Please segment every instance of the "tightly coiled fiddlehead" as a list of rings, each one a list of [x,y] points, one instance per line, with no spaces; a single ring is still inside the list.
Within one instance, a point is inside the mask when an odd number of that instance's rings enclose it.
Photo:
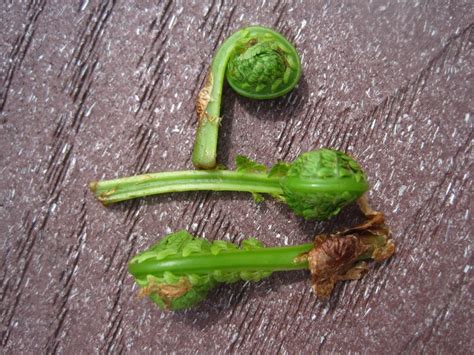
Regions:
[[[301,75],[301,66],[299,57],[294,47],[280,34],[270,29],[258,26],[253,26],[239,30],[227,39],[218,50],[213,60],[205,83],[198,96],[196,107],[199,121],[195,141],[192,160],[196,168],[211,169],[216,166],[216,153],[218,137],[218,129],[220,121],[220,109],[224,76],[232,88],[241,95],[256,99],[271,99],[284,95],[294,88],[298,82]]]

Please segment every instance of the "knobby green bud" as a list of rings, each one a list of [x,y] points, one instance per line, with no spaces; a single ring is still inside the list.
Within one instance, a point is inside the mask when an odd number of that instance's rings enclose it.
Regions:
[[[300,73],[298,58],[296,53],[290,44],[274,34],[268,34],[254,37],[250,39],[246,38],[237,45],[229,61],[227,69],[227,79],[232,88],[244,96],[252,98],[271,98],[280,96],[289,91],[297,83]]]
[[[331,149],[320,149],[310,152],[301,154],[291,165],[286,175],[282,180],[281,184],[286,202],[295,213],[306,218],[326,219],[339,213],[341,208],[354,201],[362,195],[368,188],[365,174],[355,160],[342,152]]]

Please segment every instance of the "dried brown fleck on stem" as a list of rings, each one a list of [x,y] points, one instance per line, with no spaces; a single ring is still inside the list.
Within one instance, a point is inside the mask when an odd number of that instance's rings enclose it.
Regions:
[[[198,118],[200,121],[204,119],[207,115],[206,110],[211,97],[211,93],[213,85],[213,76],[211,72],[209,72],[206,79],[205,83],[202,89],[199,91],[196,103],[196,111],[198,115]]]
[[[395,251],[395,244],[390,238],[390,232],[384,223],[384,217],[382,213],[371,210],[365,201],[365,205],[360,207],[368,219],[363,223],[355,227],[333,234],[316,236],[315,241],[315,246],[307,255],[309,266],[312,276],[313,288],[317,295],[324,298],[329,297],[336,283],[341,280],[355,280],[361,278],[365,272],[369,269],[364,260],[373,259],[378,263],[390,257]]]

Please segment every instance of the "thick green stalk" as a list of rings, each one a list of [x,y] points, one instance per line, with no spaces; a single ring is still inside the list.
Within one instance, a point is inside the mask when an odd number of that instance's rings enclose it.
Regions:
[[[199,117],[198,125],[192,157],[193,164],[198,168],[205,169],[213,169],[216,165],[216,155],[218,139],[218,130],[220,123],[220,113],[222,93],[227,63],[234,47],[237,39],[241,37],[243,30],[239,30],[227,39],[218,50],[212,62],[204,88],[202,89],[198,98],[197,108]],[[199,108],[203,99],[205,107]],[[200,109],[205,111],[200,113]]]
[[[211,169],[216,166],[216,155],[223,85],[227,74],[227,78],[231,87],[241,95],[255,99],[270,99],[284,95],[295,87],[301,75],[301,64],[297,53],[293,46],[280,34],[267,28],[256,26],[241,29],[226,39],[218,50],[213,60],[205,83],[198,96],[196,107],[199,119],[192,158],[193,163],[196,168]],[[230,69],[227,68],[230,61]]]
[[[90,186],[99,200],[104,204],[108,204],[122,201],[134,198],[166,193],[175,192],[208,190],[217,191],[236,191],[256,193],[264,193],[278,195],[283,193],[279,183],[280,178],[270,178],[263,174],[216,170],[214,171],[183,171],[156,173],[135,176],[105,181],[93,182]]]
[[[165,272],[166,271],[171,272],[176,275],[186,275],[190,273],[205,274],[217,271],[228,272],[257,271],[268,271],[272,272],[277,271],[308,269],[308,264],[306,260],[297,260],[298,256],[311,250],[314,246],[313,242],[301,245],[285,247],[264,248],[250,251],[244,250],[235,250],[223,252],[216,255],[209,253],[205,253],[197,255],[191,255],[183,258],[180,254],[161,261],[157,261],[152,258],[146,260],[140,263],[130,263],[129,270],[132,275],[139,278],[145,275],[151,275]]]

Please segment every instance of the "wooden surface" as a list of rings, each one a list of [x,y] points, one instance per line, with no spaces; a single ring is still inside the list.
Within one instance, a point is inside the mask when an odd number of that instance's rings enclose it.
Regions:
[[[257,6],[219,0],[163,2],[149,1],[37,1],[4,1],[0,6],[2,29],[0,47],[0,124],[1,346],[4,353],[152,352],[211,353],[238,352],[288,353],[303,352],[469,353],[473,348],[472,204],[473,72],[474,9],[472,1],[369,2],[267,1]],[[374,207],[384,211],[398,247],[397,255],[358,281],[339,284],[329,302],[319,300],[311,293],[307,272],[278,273],[261,282],[218,287],[204,303],[187,312],[165,313],[146,300],[137,300],[135,286],[125,267],[130,257],[171,231],[184,229],[206,238],[239,241],[246,236],[256,236],[269,246],[309,242],[314,234],[353,222],[356,212],[354,207],[327,223],[306,222],[292,216],[288,209],[270,199],[257,207],[247,194],[217,193],[176,194],[139,200],[104,209],[87,190],[88,181],[152,171],[188,169],[196,125],[194,101],[217,45],[238,28],[250,24],[262,24],[279,30],[294,43],[302,58],[304,75],[298,88],[282,99],[256,103],[225,89],[218,160],[231,168],[236,154],[243,154],[268,164],[280,159],[292,160],[300,153],[323,145],[348,151],[359,160],[367,172],[372,186],[369,196]]]

